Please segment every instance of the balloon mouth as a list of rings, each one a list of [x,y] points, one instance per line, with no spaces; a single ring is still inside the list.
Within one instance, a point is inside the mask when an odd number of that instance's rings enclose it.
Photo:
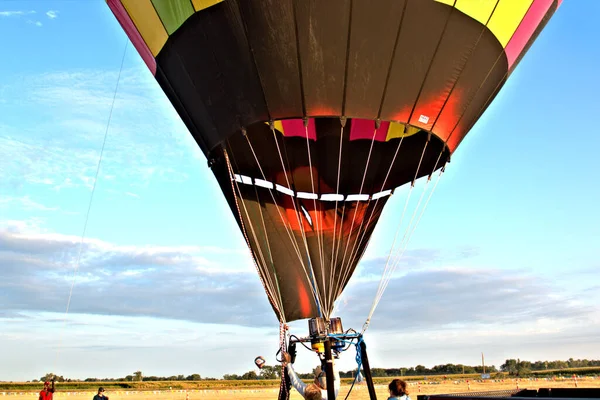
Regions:
[[[232,163],[231,179],[239,183],[275,191],[293,198],[329,202],[367,202],[390,196],[396,188],[424,176],[430,175],[449,161],[450,151],[441,138],[416,126],[397,122],[366,119],[348,119],[337,117],[313,117],[263,121],[252,124],[230,137],[223,145],[223,151],[227,151],[236,161]],[[375,176],[366,176],[364,183],[360,179],[366,171],[353,167],[357,179],[349,178],[347,168],[340,172],[338,164],[327,161],[325,168],[322,161],[325,157],[338,160],[339,156],[348,157],[351,153],[353,157],[348,161],[359,165],[371,163],[386,171]],[[423,153],[424,159],[420,162],[419,157]],[[344,175],[340,184],[339,174]],[[387,164],[390,168],[386,178]],[[294,158],[291,163],[285,158]]]
[[[239,184],[248,185],[271,190],[275,190],[284,195],[294,198],[309,200],[316,200],[326,202],[367,202],[391,196],[394,190],[390,189],[372,194],[358,194],[318,193],[294,191],[288,187],[259,178],[240,174],[233,174],[231,179]]]

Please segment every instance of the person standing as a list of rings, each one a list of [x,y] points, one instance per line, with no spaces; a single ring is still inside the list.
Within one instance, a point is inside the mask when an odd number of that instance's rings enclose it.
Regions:
[[[387,400],[410,400],[406,382],[400,379],[393,379],[388,386],[388,388],[390,395]]]
[[[93,400],[109,400],[109,397],[104,395],[105,390],[103,387],[99,387],[98,392],[93,398]]]
[[[55,378],[53,378],[51,382],[51,383],[47,381],[44,382],[44,388],[40,391],[38,400],[53,400],[53,394],[55,391]]]

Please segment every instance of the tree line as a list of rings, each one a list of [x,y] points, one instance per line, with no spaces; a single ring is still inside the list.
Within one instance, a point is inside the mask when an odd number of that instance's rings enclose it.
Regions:
[[[565,361],[537,361],[533,362],[517,359],[508,359],[501,365],[499,370],[493,365],[485,367],[485,373],[493,373],[502,372],[517,376],[525,376],[534,371],[557,370],[571,368],[600,367],[600,360],[575,359],[571,358]],[[484,373],[484,367],[480,365],[476,366],[471,366],[460,364],[441,364],[430,368],[420,365],[413,367],[387,368],[372,368],[371,372],[373,377],[384,377],[442,375]],[[200,374],[182,375],[175,375],[166,377],[150,376],[144,376],[141,371],[137,371],[132,374],[119,378],[87,378],[83,380],[69,379],[50,373],[40,378],[39,381],[47,381],[54,379],[58,382],[111,382],[134,381],[188,381],[215,380],[219,378],[203,378]],[[227,380],[252,380],[279,379],[281,374],[281,366],[272,366],[266,365],[258,371],[252,370],[240,375],[236,374],[226,374],[220,379]],[[356,374],[356,369],[348,371],[340,371],[340,378],[353,378]],[[301,379],[313,379],[315,372],[314,370],[309,373],[297,373]],[[32,382],[38,382],[36,378]]]
[[[504,364],[501,364],[500,371],[509,373],[509,375],[516,375],[523,376],[535,371],[551,370],[571,368],[600,367],[600,360],[576,359],[571,358],[566,361],[539,361],[533,362],[517,359],[507,359]]]

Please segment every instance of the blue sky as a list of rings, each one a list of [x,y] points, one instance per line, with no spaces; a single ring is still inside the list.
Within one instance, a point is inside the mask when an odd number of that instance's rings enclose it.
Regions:
[[[96,168],[127,38],[103,1],[5,1],[0,2],[0,31],[2,58],[0,65],[0,350],[0,380],[30,380],[51,371],[74,378],[124,376],[140,369],[147,375],[199,374],[214,377],[251,370],[257,354],[273,364],[279,330],[237,227],[204,158],[133,47],[128,44],[68,316],[65,311]],[[600,358],[600,213],[600,189],[596,169],[600,140],[596,120],[600,106],[600,50],[599,1],[565,1],[491,106],[458,149],[440,183],[375,314],[366,338],[373,367],[390,367],[454,363],[477,364],[483,351],[488,363],[499,365],[507,358],[537,359]],[[360,328],[367,314],[405,199],[395,195],[388,204],[369,249],[338,306],[346,327]],[[302,352],[297,369],[308,371],[317,360]],[[339,361],[342,369],[353,368],[352,354]],[[304,321],[291,325],[296,334],[306,333]],[[414,204],[420,195],[421,183],[411,198]]]

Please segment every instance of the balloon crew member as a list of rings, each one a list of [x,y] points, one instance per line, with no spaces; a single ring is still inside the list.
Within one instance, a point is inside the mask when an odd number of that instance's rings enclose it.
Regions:
[[[105,390],[103,387],[99,387],[98,392],[93,398],[93,400],[109,400],[109,397],[104,395]]]
[[[286,367],[286,371],[290,379],[292,386],[306,399],[313,400],[313,386],[316,386],[321,392],[320,398],[323,400],[328,400],[327,393],[326,375],[324,370],[319,365],[316,369],[316,375],[313,382],[311,384],[307,385],[299,378],[292,365],[292,358],[289,353],[285,352],[283,354],[283,362]],[[337,398],[340,386],[340,378],[339,373],[334,365],[333,369],[334,373],[334,383],[335,397]]]
[[[390,395],[387,400],[410,400],[410,397],[408,395],[407,386],[406,382],[400,379],[393,379],[388,386],[388,388]]]
[[[55,391],[55,378],[53,378],[51,382],[51,383],[47,381],[44,382],[44,388],[40,391],[38,400],[53,400],[53,394]]]

